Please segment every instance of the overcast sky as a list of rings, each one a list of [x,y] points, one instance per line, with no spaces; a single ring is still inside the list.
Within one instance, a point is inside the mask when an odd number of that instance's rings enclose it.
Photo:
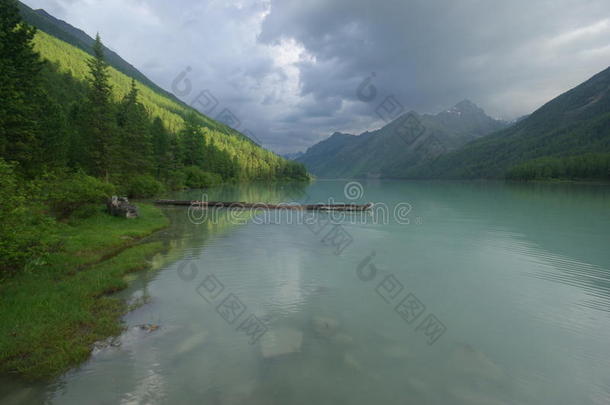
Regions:
[[[30,7],[43,9],[92,35],[99,31],[104,42],[158,84],[171,91],[176,77],[190,67],[186,75],[191,87],[181,80],[175,87],[188,104],[200,94],[198,107],[204,111],[217,101],[218,105],[209,115],[214,117],[227,107],[239,122],[238,130],[248,130],[268,148],[280,153],[303,150],[337,131],[358,133],[384,125],[374,110],[390,95],[408,110],[436,113],[467,97],[496,118],[511,119],[531,112],[546,102],[610,65],[610,0],[232,0],[25,0]]]

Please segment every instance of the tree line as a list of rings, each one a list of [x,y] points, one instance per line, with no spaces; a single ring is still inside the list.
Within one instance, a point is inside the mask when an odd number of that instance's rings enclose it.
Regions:
[[[560,157],[545,157],[529,161],[516,166],[510,169],[507,173],[506,178],[512,180],[525,180],[523,181],[556,179],[569,180],[581,180],[586,179],[610,181],[610,153],[588,153],[583,155]]]
[[[152,115],[140,101],[138,83],[132,79],[130,89],[122,99],[115,101],[102,43],[98,34],[88,65],[86,83],[61,72],[59,65],[42,60],[32,45],[37,30],[22,22],[16,4],[10,0],[2,0],[2,27],[0,73],[1,77],[0,92],[3,102],[0,108],[0,158],[15,163],[20,173],[27,178],[34,178],[47,171],[68,170],[79,170],[117,186],[126,193],[134,195],[150,194],[165,187],[171,189],[207,187],[224,181],[263,179],[307,179],[306,171],[302,165],[279,158],[268,164],[248,155],[248,149],[258,148],[254,145],[240,151],[226,144],[208,128],[201,125],[201,118],[194,112],[186,113],[182,129],[169,130],[161,117]],[[250,141],[240,140],[244,145]]]
[[[61,241],[57,236],[63,223],[87,218],[101,212],[103,198],[115,193],[146,197],[154,195],[168,189],[199,188],[225,182],[261,179],[308,179],[304,167],[262,149],[245,139],[217,131],[221,124],[213,123],[216,127],[206,127],[204,121],[209,119],[194,112],[182,115],[158,108],[153,114],[142,100],[140,85],[134,80],[119,99],[113,91],[112,72],[105,60],[102,43],[98,34],[92,54],[88,59],[86,79],[75,77],[74,72],[42,58],[35,48],[36,29],[23,23],[15,0],[0,0],[0,280],[23,270],[44,265],[45,252],[60,249]],[[177,128],[169,128],[160,111],[175,115],[184,124]]]

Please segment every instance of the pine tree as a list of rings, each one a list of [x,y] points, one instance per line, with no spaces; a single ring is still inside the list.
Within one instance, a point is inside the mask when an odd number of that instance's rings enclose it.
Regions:
[[[189,114],[185,121],[184,127],[180,133],[182,144],[183,162],[185,166],[192,166],[203,167],[205,160],[204,156],[205,154],[205,142],[201,128],[197,121],[197,117],[193,114]]]
[[[152,171],[153,150],[151,140],[149,118],[145,109],[138,101],[138,91],[135,80],[132,79],[130,92],[126,95],[120,104],[117,118],[120,136],[120,158],[121,176],[125,179],[136,174],[146,174]]]
[[[39,138],[38,143],[40,147],[39,154],[36,158],[37,164],[44,169],[61,169],[68,165],[69,138],[67,118],[59,103],[55,100],[44,90],[37,98],[39,113]]]
[[[39,56],[33,49],[32,40],[36,32],[35,28],[29,26],[23,23],[15,0],[0,0],[0,157],[18,162],[23,170],[33,170],[38,148],[37,131],[38,131],[36,103],[33,96],[40,91],[39,73],[41,68]]]
[[[117,156],[118,152],[117,131],[115,120],[114,106],[111,101],[111,95],[112,89],[109,83],[108,65],[105,60],[103,44],[98,33],[93,49],[94,55],[88,62],[90,73],[88,80],[90,85],[89,93],[85,107],[83,129],[89,145],[90,172],[109,181],[111,173],[117,172]]]
[[[152,122],[150,130],[152,139],[155,167],[155,175],[158,180],[165,181],[168,177],[168,172],[170,169],[173,157],[171,151],[170,136],[164,125],[162,120],[157,116]]]
[[[184,160],[181,140],[174,134],[170,133],[169,142],[169,154],[170,156],[166,182],[171,189],[179,189],[184,187],[184,181],[183,170],[184,166],[182,162]]]

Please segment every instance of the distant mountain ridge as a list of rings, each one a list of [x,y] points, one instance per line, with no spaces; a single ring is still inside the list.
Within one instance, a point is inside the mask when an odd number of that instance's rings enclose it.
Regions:
[[[434,115],[411,112],[402,115],[378,130],[364,133],[358,136],[336,132],[332,136],[308,149],[297,161],[305,164],[309,171],[320,177],[402,177],[409,170],[435,160],[441,155],[457,149],[467,143],[507,126],[505,122],[496,120],[486,115],[480,107],[468,100],[464,100],[449,109]]]
[[[524,117],[508,128],[474,141],[465,146],[421,167],[411,168],[404,177],[411,178],[503,178],[512,167],[541,158],[554,158],[561,159],[591,153],[610,153],[610,66],[583,83],[550,101],[530,115]]]
[[[292,153],[286,153],[281,156],[283,157],[290,160],[296,160],[304,155],[304,152],[296,152]]]

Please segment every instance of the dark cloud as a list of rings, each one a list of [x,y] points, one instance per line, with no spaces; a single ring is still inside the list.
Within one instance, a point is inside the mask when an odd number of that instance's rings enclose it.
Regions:
[[[604,0],[586,2],[570,0],[544,1],[518,0],[507,2],[473,1],[403,1],[337,0],[325,2],[306,2],[287,0],[272,1],[271,11],[265,20],[260,40],[270,44],[286,37],[297,39],[316,60],[301,67],[302,92],[321,98],[339,96],[353,99],[354,91],[347,84],[376,71],[376,85],[381,90],[397,94],[398,99],[410,108],[423,111],[434,111],[466,97],[476,100],[496,116],[510,117],[528,112],[550,97],[607,66],[609,53],[608,42],[610,35],[610,3]]]
[[[376,106],[392,93],[407,110],[434,112],[448,107],[465,98],[473,100],[494,116],[509,119],[530,112],[545,102],[606,67],[610,58],[610,4],[607,0],[513,0],[509,1],[453,0],[233,0],[216,1],[184,0],[178,3],[159,0],[27,0],[28,5],[44,8],[93,35],[98,30],[110,46],[165,88],[170,89],[173,79],[189,65],[192,69],[189,78],[193,84],[193,93],[182,98],[188,102],[201,91],[208,90],[219,102],[219,108],[230,108],[242,124],[239,129],[252,131],[268,147],[280,152],[302,150],[335,131],[360,132],[384,124],[375,113]],[[358,88],[367,76],[376,90],[376,97],[363,97]]]

